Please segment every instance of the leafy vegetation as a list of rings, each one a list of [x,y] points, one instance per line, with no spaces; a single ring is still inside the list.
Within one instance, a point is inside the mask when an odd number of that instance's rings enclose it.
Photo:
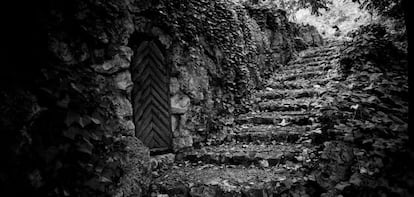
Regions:
[[[408,78],[405,52],[398,49],[390,39],[384,26],[377,24],[364,26],[352,33],[353,39],[346,44],[342,49],[340,60],[340,69],[342,73],[342,80],[338,82],[329,82],[328,86],[335,88],[327,91],[321,98],[330,100],[331,104],[324,110],[323,114],[324,133],[334,139],[348,143],[348,146],[353,148],[356,159],[351,165],[350,179],[344,182],[340,189],[342,194],[347,196],[356,193],[363,193],[367,195],[404,196],[411,195],[414,175],[409,168],[414,158],[410,156],[408,130]]]
[[[406,6],[406,0],[351,0],[354,2],[358,2],[360,5],[360,7],[368,10],[372,13],[377,12],[382,15],[388,16],[390,17],[401,18],[405,17],[405,10],[404,6]]]
[[[364,25],[376,18],[372,16],[366,11],[360,8],[358,4],[350,1],[335,1],[329,6],[329,10],[322,10],[320,16],[313,15],[308,9],[300,9],[296,12],[292,14],[292,20],[300,23],[309,24],[315,26],[322,35],[324,37],[330,39],[336,38],[335,33],[337,33],[333,26],[338,26],[340,35],[339,38],[344,36],[351,31],[358,29],[359,26]]]
[[[263,4],[272,7],[277,7],[286,10],[289,14],[297,11],[300,9],[304,9],[308,8],[311,10],[312,14],[319,15],[321,14],[320,10],[325,10],[329,9],[329,5],[332,3],[331,0],[264,0],[266,1],[261,1],[260,4]],[[254,5],[255,4],[259,4],[259,1],[250,0]],[[249,0],[245,0],[245,1],[249,1]]]
[[[384,71],[405,70],[407,69],[405,52],[398,48],[390,38],[391,37],[384,26],[377,24],[371,24],[369,25],[363,26],[359,29],[350,33],[351,41],[346,45],[340,60],[343,72],[347,73],[353,67],[359,67],[368,64],[372,64]]]

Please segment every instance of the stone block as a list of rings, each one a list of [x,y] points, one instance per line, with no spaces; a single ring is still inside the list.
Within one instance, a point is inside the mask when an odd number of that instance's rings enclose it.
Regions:
[[[171,105],[173,112],[174,113],[181,114],[185,113],[188,109],[190,105],[190,101],[191,101],[189,97],[183,94],[176,94],[178,95],[174,95],[171,99]]]
[[[119,122],[119,126],[122,132],[122,135],[125,136],[135,136],[135,127],[134,123],[130,120],[120,120]]]
[[[171,113],[177,115],[181,115],[186,113],[187,109],[185,108],[183,108],[171,107]]]
[[[184,140],[186,147],[191,147],[193,144],[193,140],[192,136],[187,136],[182,138],[184,138]]]
[[[184,137],[190,136],[191,135],[189,130],[183,129],[181,129],[178,131],[179,135],[179,136]]]
[[[173,149],[174,151],[178,151],[183,148],[185,147],[185,142],[183,138],[177,137],[178,138],[174,138],[173,141]]]
[[[176,95],[180,90],[180,85],[178,79],[173,77],[173,78],[170,79],[170,94],[172,95]]]
[[[125,97],[120,95],[116,96],[111,99],[113,105],[115,109],[115,114],[120,118],[124,119],[124,118],[128,119],[128,117],[132,117],[133,113],[133,110],[131,102]]]
[[[113,59],[106,61],[102,64],[92,65],[92,67],[97,73],[104,74],[113,74],[121,70],[126,70],[128,69],[130,65],[130,61],[126,58],[128,57],[123,57],[118,54],[116,54],[113,58]]]
[[[176,115],[172,115],[171,118],[171,130],[173,133],[174,137],[175,137],[179,136],[179,132],[178,134],[179,129],[178,124],[178,120]]]
[[[125,145],[125,153],[121,154],[124,156],[122,165],[123,175],[120,179],[118,185],[119,186],[115,191],[113,196],[142,196],[145,191],[149,186],[150,180],[150,173],[151,171],[149,150],[138,138],[134,137],[126,137],[121,140]]]
[[[186,136],[188,137],[182,137],[174,138],[173,141],[173,149],[177,151],[184,148],[191,147],[193,144],[193,140],[191,136]]]
[[[131,79],[131,73],[129,71],[126,71],[119,73],[115,76],[114,80],[114,84],[117,89],[122,90],[129,92],[130,92],[131,88],[132,90],[133,83]]]

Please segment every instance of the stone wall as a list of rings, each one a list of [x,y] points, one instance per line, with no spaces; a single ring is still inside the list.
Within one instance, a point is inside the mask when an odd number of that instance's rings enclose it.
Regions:
[[[235,114],[244,112],[248,106],[250,92],[279,64],[286,63],[296,50],[291,34],[292,28],[282,11],[236,4],[226,0],[186,0],[177,2],[172,0],[154,1],[112,0],[103,2],[76,0],[57,3],[49,2],[44,5],[30,5],[24,9],[19,5],[15,5],[16,10],[21,9],[29,21],[17,21],[17,24],[35,22],[32,29],[34,37],[18,46],[12,42],[8,46],[12,49],[5,65],[15,65],[18,61],[22,66],[10,72],[5,72],[0,96],[2,101],[7,101],[0,105],[4,135],[3,151],[7,161],[2,164],[8,171],[0,171],[0,182],[7,187],[17,185],[21,190],[12,190],[20,195],[37,194],[44,196],[75,196],[79,194],[92,196],[109,194],[113,196],[143,196],[147,190],[150,177],[149,150],[134,136],[133,107],[131,103],[131,90],[134,85],[131,79],[130,64],[134,56],[135,34],[150,33],[158,39],[165,48],[171,70],[170,87],[174,151],[178,152],[196,145],[202,145],[209,134],[220,131],[222,125],[231,125]],[[27,29],[16,25],[17,34],[11,33],[14,41],[26,36]],[[27,56],[35,58],[23,59],[18,51],[27,44]],[[40,41],[45,47],[40,47]]]

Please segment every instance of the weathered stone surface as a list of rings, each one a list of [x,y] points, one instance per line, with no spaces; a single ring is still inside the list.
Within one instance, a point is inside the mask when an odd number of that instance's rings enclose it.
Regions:
[[[149,150],[135,137],[127,137],[122,139],[122,142],[125,143],[125,152],[123,156],[124,161],[122,167],[124,169],[124,173],[119,182],[119,186],[115,192],[114,190],[113,196],[119,197],[130,196],[142,196],[145,194],[150,181],[149,177],[151,172],[150,163]]]
[[[132,109],[132,105],[130,101],[126,98],[122,96],[115,96],[111,98],[112,104],[114,107],[115,113],[118,117],[123,118],[132,117],[133,114]]]
[[[180,137],[174,138],[173,141],[173,149],[177,151],[181,151],[180,150],[185,148],[190,147],[193,145],[193,137],[191,136],[181,136],[180,134]]]
[[[235,121],[236,123],[243,124],[249,123],[254,124],[268,124],[270,125],[285,124],[310,125],[314,123],[315,120],[318,115],[318,113],[313,114],[312,112],[311,114],[306,111],[285,111],[283,112],[276,113],[272,112],[266,112],[242,114]]]
[[[251,166],[249,165],[261,166],[264,161],[268,163],[269,166],[273,166],[285,164],[287,162],[300,163],[303,161],[310,163],[314,158],[309,157],[310,154],[317,151],[309,144],[298,145],[300,144],[279,143],[281,144],[269,145],[255,145],[251,144],[247,145],[235,144],[212,146],[206,146],[188,153],[187,152],[185,157],[188,161],[196,163],[201,162],[208,164],[219,164],[236,165]],[[303,150],[306,150],[306,154],[302,156]]]
[[[166,167],[174,163],[176,155],[171,153],[167,154],[164,154],[160,155],[152,156],[150,160],[151,164],[151,168],[153,171],[157,169]]]
[[[179,121],[178,123],[179,115],[177,118],[177,115],[172,115],[171,118],[171,129],[174,135],[178,135],[177,134],[178,129],[179,131]],[[177,136],[173,136],[175,137]]]
[[[177,78],[173,77],[170,80],[170,93],[171,95],[175,95],[179,92],[180,88],[180,84]]]
[[[299,87],[296,89],[289,89],[287,88],[283,90],[277,89],[270,89],[265,91],[261,91],[257,93],[257,97],[258,96],[264,99],[286,99],[290,98],[299,99],[306,99],[310,97],[314,97],[322,93],[323,89],[322,88],[318,89],[313,87],[311,88],[303,88]]]
[[[92,66],[97,73],[106,74],[113,74],[122,70],[126,70],[129,68],[130,64],[128,57],[123,57],[119,54],[118,54],[114,56],[113,59],[106,61],[103,64],[93,65]]]
[[[315,124],[302,126],[291,124],[286,126],[276,125],[256,125],[244,124],[230,130],[226,130],[222,133],[215,135],[211,141],[212,144],[216,145],[220,144],[233,143],[246,143],[250,144],[259,145],[263,144],[267,145],[279,143],[293,143],[304,142],[310,139],[313,141],[321,137],[322,133],[320,128],[320,124],[314,123]]]
[[[123,119],[118,122],[118,123],[121,133],[125,136],[135,136],[135,124],[130,120],[123,120]]]
[[[287,192],[293,196],[297,196],[318,195],[306,190],[300,185],[306,185],[313,178],[303,174],[300,170],[294,169],[290,164],[283,168],[278,167],[263,169],[256,167],[225,166],[219,167],[211,165],[204,165],[202,166],[186,166],[180,167],[167,171],[168,176],[164,177],[162,176],[156,178],[157,183],[171,195],[173,195],[173,191],[179,186],[190,191],[191,196],[215,196],[219,195],[230,196],[247,196],[251,197],[262,196],[282,196]],[[186,177],[184,184],[180,181],[180,177]],[[307,187],[311,188],[312,186]]]
[[[129,71],[125,71],[117,74],[114,79],[115,87],[120,90],[126,91],[129,94],[132,89],[133,84],[131,78],[131,73]]]
[[[177,94],[171,98],[171,105],[173,113],[174,114],[184,114],[189,109],[191,100],[190,99],[188,96],[181,94]]]

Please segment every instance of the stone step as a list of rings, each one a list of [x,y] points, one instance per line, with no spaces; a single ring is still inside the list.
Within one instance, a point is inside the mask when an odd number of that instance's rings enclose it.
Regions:
[[[325,46],[327,47],[322,46],[320,47],[318,47],[310,48],[306,50],[300,52],[299,55],[303,55],[302,56],[306,55],[323,54],[328,53],[339,52],[339,49],[341,49],[337,46]]]
[[[322,87],[326,85],[328,83],[334,79],[331,78],[319,78],[315,79],[310,79],[308,80],[300,79],[293,81],[286,81],[276,82],[272,81],[266,85],[270,88],[283,90],[287,90],[302,89],[315,88],[315,85],[321,86]]]
[[[337,48],[327,48],[325,49],[319,50],[306,52],[301,54],[300,57],[301,58],[311,58],[316,57],[333,56],[338,55],[339,51],[339,49]]]
[[[338,47],[343,45],[344,43],[344,41],[336,40],[330,40],[322,46],[320,46],[320,48],[331,47]]]
[[[297,111],[288,111],[284,112],[277,112],[279,113],[271,112],[267,112],[251,113],[240,115],[235,121],[236,123],[241,124],[255,124],[276,125],[280,125],[285,126],[293,124],[298,125],[311,125],[318,121],[318,116],[321,115],[317,112]]]
[[[240,125],[233,129],[228,132],[223,134],[223,138],[220,140],[222,144],[232,142],[244,143],[265,144],[271,144],[277,142],[292,143],[306,140],[310,139],[314,140],[317,136],[322,134],[320,128],[321,124],[315,124],[302,126],[292,125],[283,127],[276,125],[259,125],[243,124],[245,125]]]
[[[305,72],[289,74],[287,75],[279,75],[275,77],[272,77],[271,80],[276,81],[291,81],[299,79],[304,79],[319,78],[323,78],[327,73],[327,71],[305,71]]]
[[[334,40],[336,41],[331,41],[325,44],[324,47],[339,47],[344,45],[344,42],[342,41],[338,41]]]
[[[304,72],[305,71],[324,71],[335,68],[334,67],[334,65],[333,65],[329,62],[324,61],[321,61],[317,62],[313,62],[305,64],[298,64],[288,65],[281,68],[281,72],[286,73]]]
[[[293,99],[273,100],[261,102],[258,105],[260,110],[271,111],[295,111],[306,110],[319,109],[321,108],[323,103],[317,98],[303,98],[299,99]]]
[[[231,165],[239,165],[248,167],[252,165],[265,167],[276,166],[284,164],[288,161],[295,163],[299,163],[303,162],[305,158],[301,157],[305,151],[307,156],[316,155],[318,146],[313,145],[309,143],[302,143],[298,144],[290,143],[281,143],[277,144],[224,144],[216,146],[205,146],[199,149],[184,153],[184,160],[188,161],[192,163],[202,164]],[[311,157],[305,159],[312,159]]]
[[[303,62],[298,63],[292,62],[290,63],[286,66],[285,67],[287,71],[294,69],[306,69],[310,68],[315,67],[326,65],[332,65],[332,61],[322,60],[320,61],[308,62],[303,63]],[[283,73],[286,70],[282,70]]]
[[[328,62],[332,63],[332,59],[333,60],[339,59],[339,55],[330,55],[328,56],[323,56],[309,57],[299,58],[293,61],[288,63],[290,65],[300,65],[307,64],[315,62],[319,62],[324,61],[328,63]]]
[[[330,49],[335,47],[336,46],[332,45],[327,44],[325,45],[314,47],[312,47],[302,51],[304,53],[316,52],[322,50]]]
[[[341,44],[337,43],[331,43],[321,46],[312,48],[314,52],[315,50],[316,52],[318,51],[331,50],[335,49],[339,50],[342,45],[342,42]]]
[[[155,188],[154,196],[182,196],[205,197],[227,196],[250,197],[277,196],[299,196],[294,194],[299,194],[302,196],[320,196],[323,191],[320,186],[316,183],[316,176],[310,173],[307,166],[291,163],[275,167],[271,167],[264,169],[260,167],[226,166],[209,165],[195,166],[173,166],[153,178],[153,188]]]
[[[298,99],[301,98],[314,97],[322,93],[322,92],[326,90],[320,86],[316,84],[311,88],[291,89],[281,89],[284,88],[283,85],[279,85],[280,89],[274,89],[269,87],[266,91],[261,91],[257,93],[256,92],[256,96],[261,98],[264,99],[277,99],[294,98]],[[305,84],[308,85],[310,84]],[[272,86],[275,87],[277,86]]]
[[[328,76],[321,78],[301,79],[299,79],[291,81],[271,81],[267,83],[267,87],[269,87],[275,89],[282,89],[280,90],[288,89],[292,90],[297,89],[304,89],[311,88],[322,87],[326,86],[330,82],[336,82],[341,81],[341,77],[340,76],[336,76],[330,75],[332,76]]]
[[[303,56],[300,56],[298,60],[311,59],[327,59],[338,58],[340,57],[340,53],[336,52],[338,51],[332,51],[334,52],[321,53],[307,54]]]

